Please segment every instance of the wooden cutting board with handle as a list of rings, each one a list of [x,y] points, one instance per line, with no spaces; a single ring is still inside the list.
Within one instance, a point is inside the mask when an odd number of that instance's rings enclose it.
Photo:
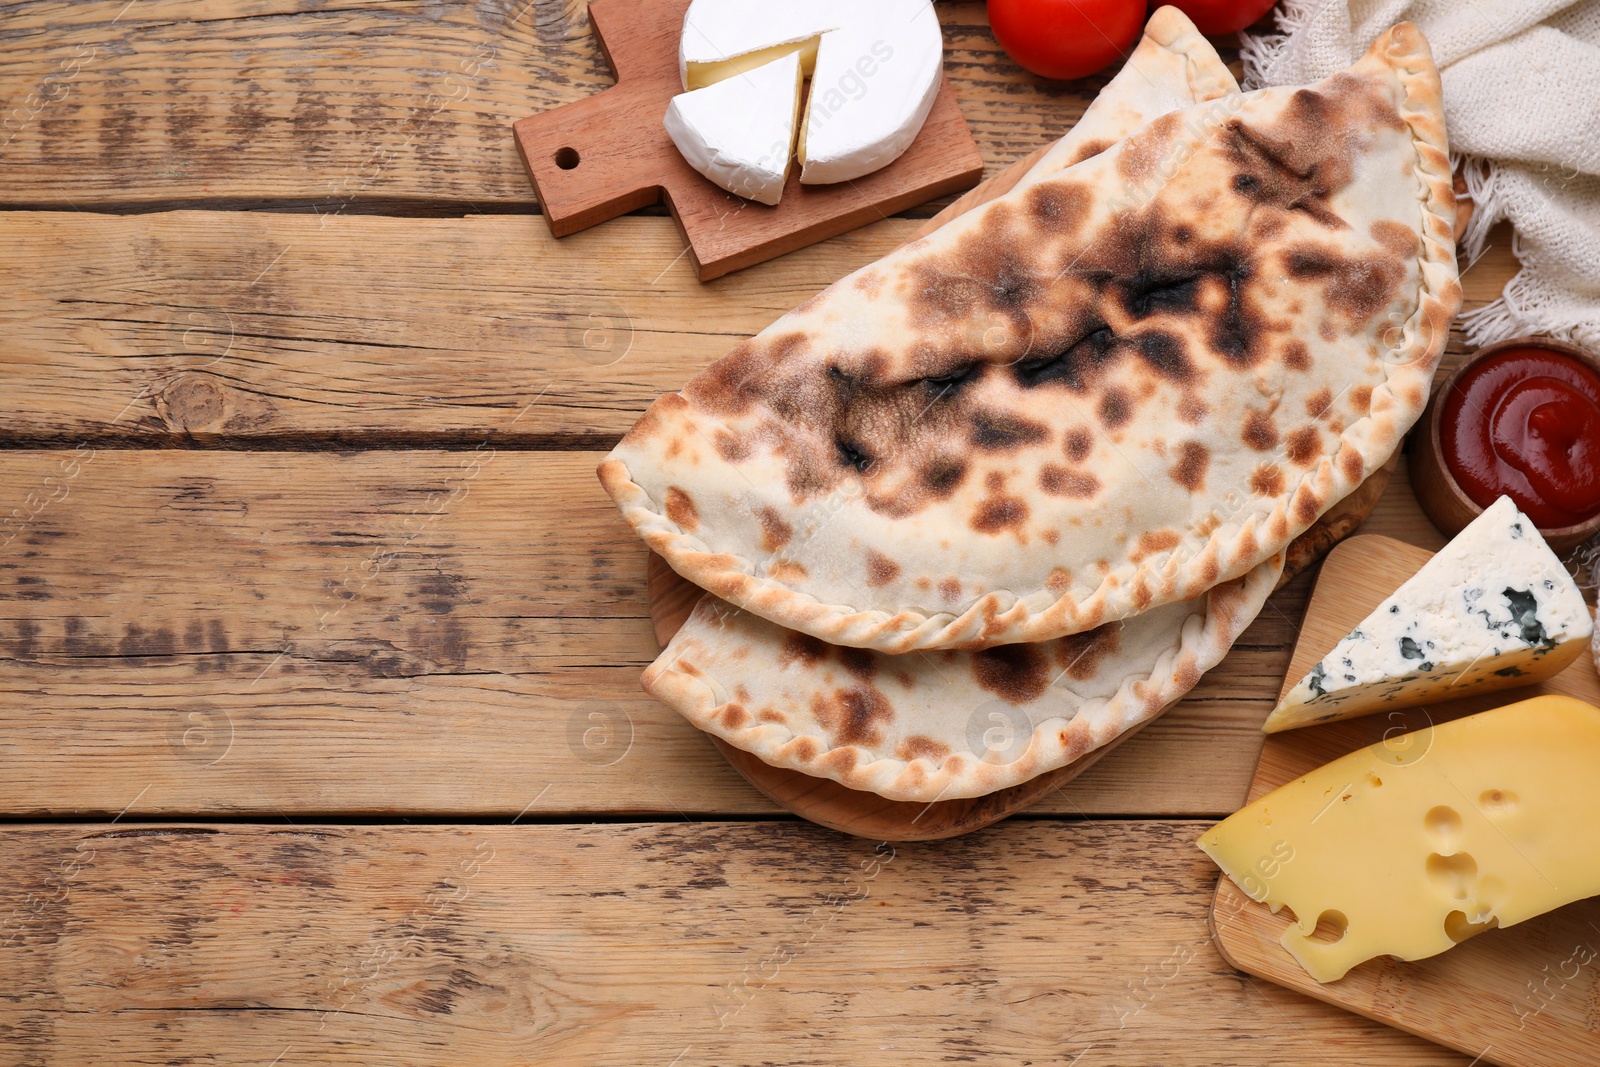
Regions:
[[[684,234],[700,281],[706,281],[858,227],[973,184],[982,177],[983,161],[947,81],[943,82],[924,125],[907,151],[887,166],[855,180],[827,185],[800,185],[798,166],[794,167],[778,206],[751,202],[719,188],[687,164],[661,124],[670,98],[683,92],[678,65],[679,38],[689,0],[596,0],[588,6],[593,29],[618,81],[616,85],[586,99],[517,121],[513,128],[516,142],[552,233],[558,238],[665,199]]]
[[[1287,911],[1276,915],[1248,898],[1228,877],[1221,877],[1212,910],[1213,937],[1225,959],[1242,970],[1461,1051],[1478,1063],[1518,1067],[1594,1067],[1600,1060],[1600,898],[1579,902],[1510,928],[1483,933],[1438,956],[1410,963],[1386,958],[1360,965],[1338,982],[1322,985],[1311,978],[1281,945],[1280,938],[1291,922]],[[1268,735],[1248,797],[1252,801],[1334,759],[1397,734],[1544,693],[1566,694],[1600,705],[1600,682],[1592,657],[1584,655],[1557,677],[1539,685]],[[1362,534],[1345,541],[1329,553],[1310,599],[1283,690],[1295,683],[1341,639],[1431,557],[1432,552],[1385,537]]]

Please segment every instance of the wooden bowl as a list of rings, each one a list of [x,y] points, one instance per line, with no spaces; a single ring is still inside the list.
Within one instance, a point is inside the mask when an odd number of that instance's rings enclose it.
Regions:
[[[1575,357],[1600,372],[1600,357],[1574,345],[1543,337],[1520,337],[1482,347],[1436,389],[1420,422],[1412,434],[1412,460],[1409,465],[1411,482],[1420,505],[1431,521],[1448,537],[1453,537],[1485,510],[1461,489],[1443,459],[1441,432],[1444,399],[1454,391],[1464,373],[1483,359],[1513,348],[1539,348]],[[1555,552],[1563,553],[1583,543],[1600,532],[1600,514],[1583,523],[1555,528],[1540,528],[1540,533]]]

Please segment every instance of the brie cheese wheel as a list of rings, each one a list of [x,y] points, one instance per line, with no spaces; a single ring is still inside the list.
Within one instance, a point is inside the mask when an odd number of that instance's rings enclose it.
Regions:
[[[685,90],[697,89],[762,66],[788,53],[799,53],[804,73],[809,76],[814,66],[820,34],[839,27],[843,5],[834,0],[804,4],[772,3],[761,0],[693,0],[685,15],[679,50],[680,77]]]
[[[858,0],[848,6],[849,17],[821,38],[812,75],[811,91],[797,150],[803,184],[825,184],[851,180],[886,166],[909,148],[930,112],[941,81],[943,36],[930,0]]]
[[[802,83],[801,60],[793,51],[775,61],[671,99],[664,120],[665,129],[687,162],[715,184],[737,195],[769,205],[778,204],[787,180],[798,117]]]
[[[1486,691],[1530,685],[1558,674],[1586,649],[1593,634],[1593,622],[1579,587],[1536,529],[1508,497],[1502,496],[1354,629],[1286,695],[1262,727],[1268,733]]]
[[[766,4],[750,0],[694,0],[686,12],[679,53],[681,79],[690,96],[732,82],[739,86],[681,105],[677,97],[669,108],[668,131],[691,164],[724,189],[767,203],[778,202],[741,191],[769,187],[771,166],[748,170],[753,151],[758,158],[770,157],[787,121],[790,129],[785,153],[795,148],[793,106],[777,107],[772,83],[780,79],[770,66],[795,62],[812,85],[798,139],[802,183],[824,184],[850,180],[888,165],[910,146],[926,119],[938,91],[942,70],[942,34],[930,0],[825,0],[803,6]]]

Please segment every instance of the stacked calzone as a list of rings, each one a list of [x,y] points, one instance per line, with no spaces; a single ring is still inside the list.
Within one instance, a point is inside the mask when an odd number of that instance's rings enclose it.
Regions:
[[[645,687],[700,727],[770,762],[905,801],[980,796],[1066,764],[1161,713],[1219,661],[1274,588],[1287,544],[1390,457],[1421,410],[1459,298],[1452,233],[1454,210],[1437,75],[1424,39],[1407,23],[1395,27],[1355,66],[1317,85],[1242,94],[1210,46],[1178,11],[1158,10],[1134,56],[1077,125],[1011,191],[832,285],[652,406],[601,465],[599,476],[629,522],[679,573],[710,592],[644,678]]]

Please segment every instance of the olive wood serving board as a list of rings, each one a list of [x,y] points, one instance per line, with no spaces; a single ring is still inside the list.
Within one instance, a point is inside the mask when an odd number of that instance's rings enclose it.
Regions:
[[[855,180],[827,185],[800,185],[798,167],[793,167],[779,205],[767,207],[724,191],[687,165],[661,124],[670,98],[682,92],[678,64],[678,44],[688,0],[593,0],[588,9],[594,30],[618,83],[590,97],[519,120],[513,126],[516,143],[553,235],[562,237],[626,213],[665,200],[683,232],[700,281],[706,281],[873,222],[920,203],[973,185],[982,177],[983,161],[947,80],[943,82],[924,125],[907,151],[887,166]]]
[[[1223,957],[1243,971],[1461,1051],[1478,1063],[1517,1067],[1591,1067],[1600,1062],[1600,1029],[1595,1025],[1600,996],[1600,898],[1578,902],[1507,929],[1488,931],[1432,958],[1408,963],[1385,957],[1360,965],[1339,981],[1324,985],[1311,978],[1281,945],[1280,938],[1292,921],[1287,909],[1276,915],[1250,899],[1225,875],[1220,880],[1211,915],[1213,937]],[[1336,758],[1408,731],[1544,693],[1566,694],[1600,705],[1600,681],[1591,655],[1583,655],[1558,676],[1543,684],[1268,735],[1249,794],[1252,801]],[[1433,556],[1430,551],[1385,537],[1360,534],[1330,551],[1312,594],[1283,688],[1285,692],[1367,615]]]

